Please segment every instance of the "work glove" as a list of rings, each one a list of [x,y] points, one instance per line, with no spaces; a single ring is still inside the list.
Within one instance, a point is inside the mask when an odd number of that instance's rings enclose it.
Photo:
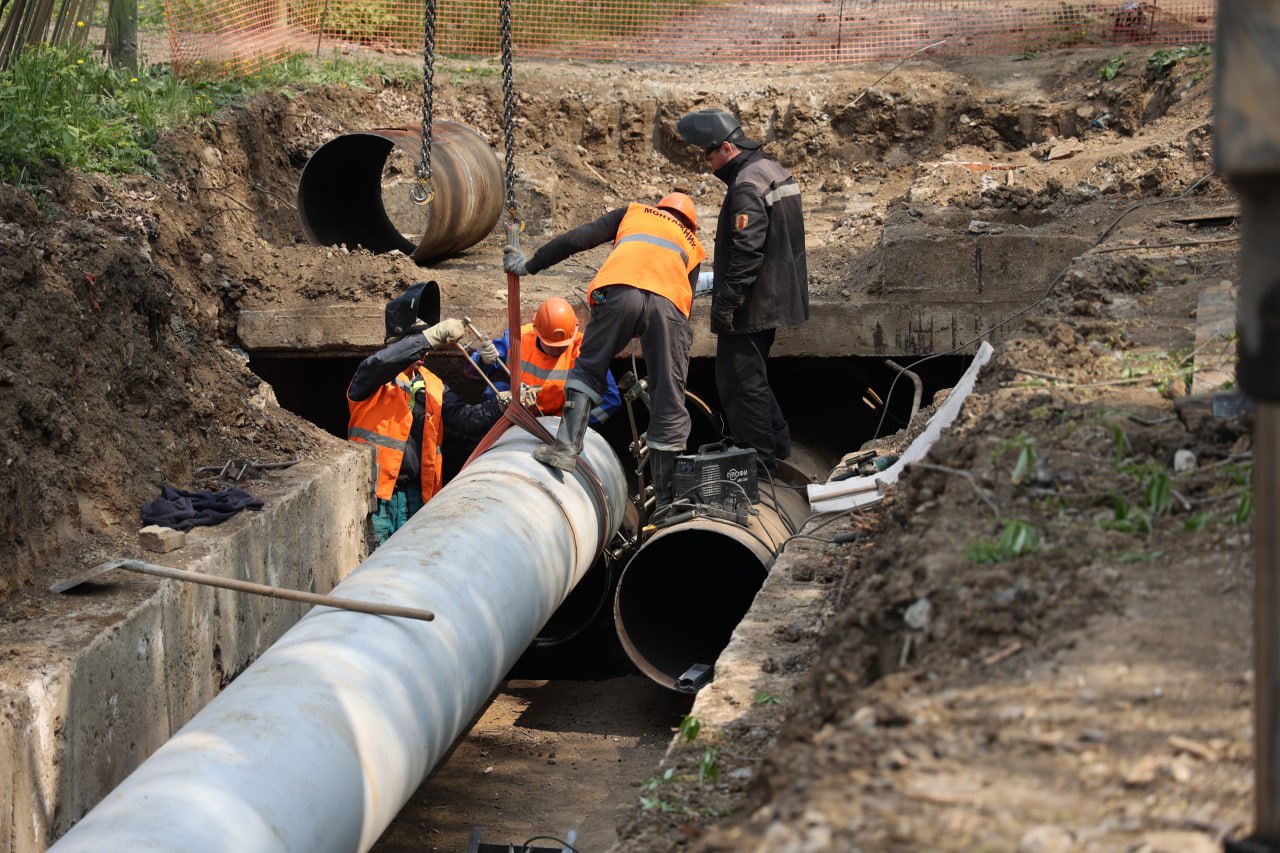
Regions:
[[[527,409],[534,407],[537,403],[537,399],[542,386],[533,386],[525,385],[521,387],[521,405]]]
[[[527,260],[521,250],[513,246],[508,245],[504,247],[503,256],[503,265],[504,271],[520,276],[530,275],[527,269]]]
[[[456,318],[447,318],[425,330],[423,334],[429,346],[434,349],[450,344],[461,339],[465,333],[465,327],[461,320]]]
[[[732,333],[733,329],[732,312],[724,312],[722,313],[712,313],[710,321],[710,328],[712,333],[719,335]]]
[[[481,362],[485,367],[493,364],[499,360],[500,356],[495,343],[491,340],[485,340],[478,350]]]
[[[496,397],[500,411],[504,412],[509,407],[512,397],[512,392],[508,390],[504,390],[496,392]]]

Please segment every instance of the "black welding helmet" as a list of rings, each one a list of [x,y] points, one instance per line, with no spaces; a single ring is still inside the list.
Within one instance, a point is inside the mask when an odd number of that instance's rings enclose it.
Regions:
[[[440,297],[438,284],[434,281],[416,283],[399,296],[387,303],[385,310],[385,327],[387,343],[400,339],[416,331],[422,331],[440,321]]]
[[[686,141],[703,149],[715,148],[727,141],[742,149],[757,149],[761,146],[760,142],[746,137],[737,119],[727,111],[715,109],[707,109],[687,113],[676,122],[676,130]]]

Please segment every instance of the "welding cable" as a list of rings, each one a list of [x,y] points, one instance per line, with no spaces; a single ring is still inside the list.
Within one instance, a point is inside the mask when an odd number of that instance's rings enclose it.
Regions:
[[[906,366],[913,369],[930,360],[956,353],[982,340],[996,330],[1031,311],[1048,299],[1079,258],[1092,251],[1103,242],[1128,214],[1143,207],[1180,201],[1195,191],[1216,173],[1210,172],[1195,180],[1186,190],[1174,197],[1150,199],[1134,203],[1118,214],[1112,221],[1081,255],[1071,259],[1049,284],[1041,296],[1021,309],[1011,314],[972,338],[959,344],[947,351],[931,354]],[[879,438],[888,410],[887,404],[883,410],[872,439]],[[904,374],[900,372],[895,375],[885,396],[886,400],[890,399],[897,384]]]
[[[579,853],[576,847],[570,844],[566,841],[555,836],[547,835],[536,835],[527,839],[520,847],[520,853],[528,853],[532,842],[540,840],[549,840],[561,845],[562,851],[570,851],[570,853]]]

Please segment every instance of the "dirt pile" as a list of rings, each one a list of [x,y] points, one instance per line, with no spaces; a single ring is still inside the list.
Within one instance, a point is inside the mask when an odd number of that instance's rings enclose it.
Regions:
[[[785,850],[1192,849],[1247,821],[1249,794],[1247,611],[1251,547],[1247,524],[1248,420],[1178,419],[1172,405],[1196,367],[1193,312],[1205,283],[1234,277],[1234,245],[1204,242],[1181,215],[1230,206],[1230,194],[1209,173],[1211,57],[1193,55],[1148,71],[1149,51],[1131,49],[1112,80],[1099,79],[1115,51],[1083,51],[1019,61],[912,63],[871,87],[887,68],[758,68],[526,65],[519,75],[519,191],[533,241],[624,202],[680,188],[693,193],[704,216],[717,209],[723,190],[671,128],[687,108],[730,105],[796,175],[804,189],[815,300],[853,300],[881,285],[876,250],[891,208],[951,207],[985,223],[1031,216],[1106,237],[1031,308],[1025,335],[997,352],[954,430],[865,525],[875,536],[853,553],[833,545],[810,575],[832,592],[812,671],[791,694],[754,707],[742,729],[708,734],[684,752],[622,830],[627,849]],[[237,458],[273,462],[309,456],[336,439],[279,407],[237,346],[236,319],[241,308],[328,302],[379,304],[424,274],[405,258],[305,245],[292,200],[308,155],[336,133],[415,123],[421,94],[371,79],[367,87],[265,97],[165,139],[162,180],[54,176],[38,195],[0,186],[0,440],[3,454],[0,615],[19,624],[46,611],[45,583],[132,549],[140,505],[165,484],[200,486],[197,469]],[[501,140],[501,87],[489,68],[456,64],[437,77],[436,114]],[[449,291],[498,281],[501,241],[496,237],[431,271]],[[705,742],[720,745],[717,781],[697,777]],[[1234,235],[1230,213],[1205,227],[1215,239]]]

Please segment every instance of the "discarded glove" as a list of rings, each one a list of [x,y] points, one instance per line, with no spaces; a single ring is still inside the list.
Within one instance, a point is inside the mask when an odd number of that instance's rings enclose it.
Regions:
[[[500,356],[495,343],[491,340],[485,340],[479,350],[480,358],[483,365],[488,366],[493,364],[499,360]]]
[[[512,246],[505,246],[503,253],[503,265],[504,271],[520,276],[530,275],[527,269],[527,260],[524,255],[519,249]]]
[[[465,332],[465,328],[461,320],[454,318],[446,318],[425,330],[423,334],[429,346],[434,349],[447,345],[461,339]]]
[[[712,313],[710,321],[710,328],[713,333],[718,335],[723,334],[729,334],[733,332],[732,313]]]

